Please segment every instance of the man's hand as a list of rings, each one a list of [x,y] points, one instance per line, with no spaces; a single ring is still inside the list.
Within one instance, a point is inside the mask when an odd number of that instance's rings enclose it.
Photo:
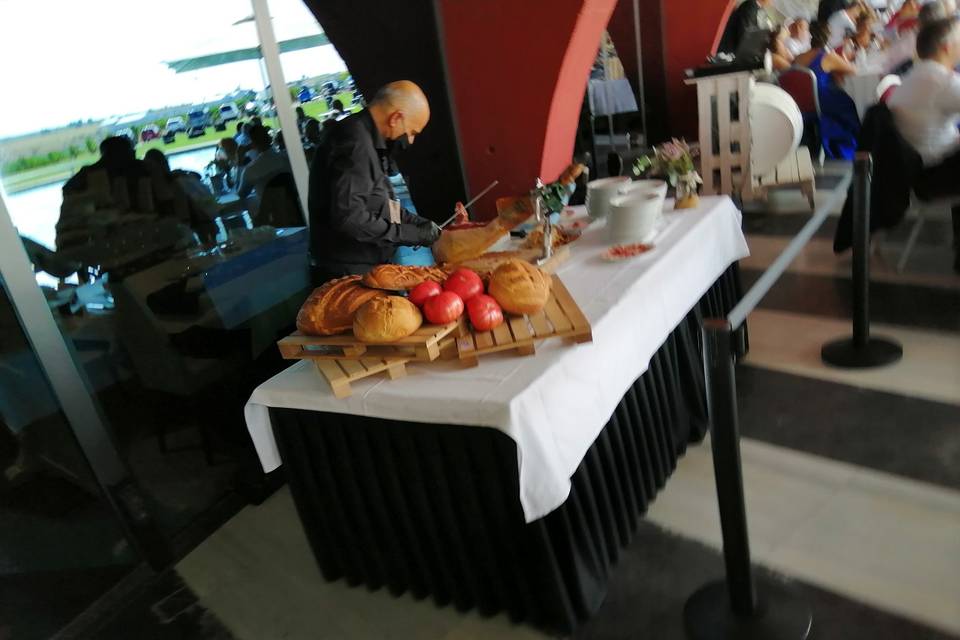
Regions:
[[[469,222],[469,216],[468,212],[462,202],[457,202],[455,206],[455,218],[453,224],[457,225],[462,224]]]
[[[417,230],[418,245],[429,246],[436,242],[439,238],[442,230],[437,224],[430,220],[425,219],[416,224]]]

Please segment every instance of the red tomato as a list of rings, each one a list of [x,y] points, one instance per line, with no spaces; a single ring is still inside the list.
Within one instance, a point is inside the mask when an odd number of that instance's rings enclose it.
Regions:
[[[465,303],[475,296],[483,293],[484,289],[482,279],[473,271],[466,268],[457,268],[446,280],[443,285],[444,290],[456,293]]]
[[[425,281],[413,288],[408,295],[408,300],[421,308],[429,298],[439,294],[443,291],[439,283],[431,281]]]
[[[423,311],[425,317],[430,324],[447,324],[456,321],[462,314],[464,310],[464,304],[462,300],[456,293],[449,291],[445,291],[436,295],[429,297],[424,304]]]
[[[480,331],[489,331],[499,326],[503,323],[504,319],[501,307],[492,296],[480,294],[474,297],[467,302],[467,309],[470,321],[474,328]]]

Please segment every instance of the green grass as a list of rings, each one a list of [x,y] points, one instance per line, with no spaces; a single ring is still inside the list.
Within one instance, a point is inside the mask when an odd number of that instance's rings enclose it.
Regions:
[[[90,164],[99,159],[99,153],[89,154],[85,153],[71,160],[35,169],[2,176],[4,188],[9,195],[32,188],[65,180],[78,171],[82,166]],[[167,154],[215,145],[224,137],[232,137],[236,132],[236,121],[227,122],[227,130],[220,132],[209,126],[204,135],[189,139],[185,132],[178,133],[174,143],[164,144],[162,139],[155,139],[148,142],[140,142],[137,146],[137,155],[140,159],[150,149],[157,148]],[[319,119],[329,111],[324,100],[316,100],[303,105],[305,115]],[[347,91],[336,95],[348,110],[353,97],[353,92]],[[275,118],[263,118],[263,123],[272,129],[279,129],[279,121]],[[358,106],[354,111],[360,110]]]

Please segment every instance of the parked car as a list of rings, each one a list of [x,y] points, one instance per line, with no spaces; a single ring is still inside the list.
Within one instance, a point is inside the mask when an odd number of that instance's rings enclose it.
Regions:
[[[140,133],[140,137],[141,141],[146,142],[156,139],[161,137],[161,130],[156,124],[148,124],[143,127]]]
[[[203,136],[210,123],[208,116],[204,111],[200,110],[190,111],[188,115],[188,125],[187,132],[188,138],[193,138]]]
[[[334,81],[328,81],[323,83],[322,87],[322,91],[324,95],[328,97],[334,95],[338,93],[340,89],[338,83]]]
[[[185,132],[187,128],[185,120],[182,116],[175,116],[168,119],[165,126],[166,131],[175,133],[180,132]]]
[[[304,86],[299,89],[298,96],[298,101],[301,103],[305,103],[309,102],[313,99],[313,95],[308,86]]]
[[[128,127],[119,129],[112,135],[119,137],[127,137],[132,143],[136,144],[137,139],[135,134],[133,130]]]
[[[232,120],[238,120],[240,117],[239,111],[233,103],[223,103],[219,109],[220,117],[224,123],[226,123]]]
[[[170,144],[174,142],[176,138],[177,131],[165,130],[162,137],[164,144]]]

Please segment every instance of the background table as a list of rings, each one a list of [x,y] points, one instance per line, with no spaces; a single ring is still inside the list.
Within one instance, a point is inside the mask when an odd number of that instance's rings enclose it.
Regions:
[[[559,274],[594,325],[594,343],[572,347],[547,343],[532,358],[500,357],[469,370],[419,374],[415,366],[406,380],[360,384],[348,401],[336,401],[308,363],[295,365],[255,391],[247,408],[248,425],[266,470],[282,461],[301,518],[324,577],[432,598],[438,603],[490,612],[504,611],[549,630],[568,632],[594,612],[604,597],[608,572],[650,500],[663,485],[689,441],[702,437],[706,424],[699,332],[701,314],[724,315],[740,297],[735,260],[745,254],[738,214],[726,198],[705,198],[702,209],[671,214],[657,241],[659,254],[618,266],[599,262],[605,236],[602,226],[589,230],[573,248],[573,256]]]

